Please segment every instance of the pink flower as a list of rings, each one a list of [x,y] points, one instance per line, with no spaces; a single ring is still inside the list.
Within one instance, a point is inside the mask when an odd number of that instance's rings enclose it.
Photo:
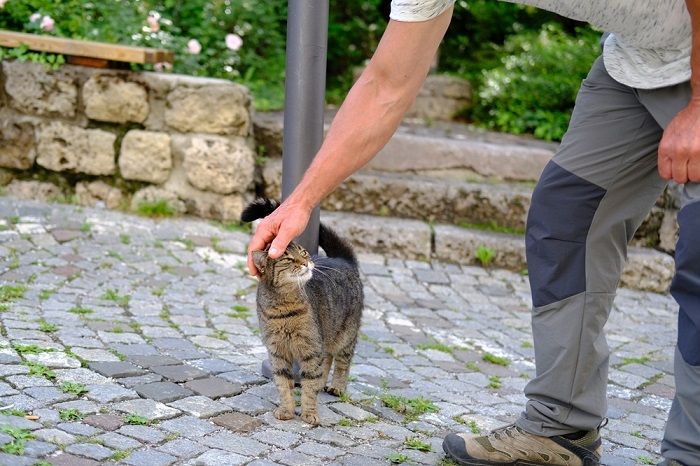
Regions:
[[[168,71],[172,69],[172,64],[167,62],[160,62],[154,64],[154,70],[159,72],[164,71]]]
[[[0,0],[0,8],[4,8],[5,4],[6,4],[7,0]]]
[[[31,23],[39,21],[42,17],[43,16],[39,13],[37,12],[33,14],[32,14],[29,19]]]
[[[158,32],[160,29],[160,23],[159,25],[160,16],[161,15],[156,12],[151,12],[147,17],[146,22],[147,20],[148,25],[152,32]]]
[[[243,46],[243,40],[239,35],[232,33],[226,35],[225,39],[226,47],[234,51],[238,50]]]
[[[198,40],[196,39],[190,39],[187,43],[187,48],[190,54],[199,54],[201,51],[202,47]]]
[[[53,30],[55,23],[53,19],[49,16],[44,16],[42,19],[40,26],[42,30],[46,31],[50,31]]]

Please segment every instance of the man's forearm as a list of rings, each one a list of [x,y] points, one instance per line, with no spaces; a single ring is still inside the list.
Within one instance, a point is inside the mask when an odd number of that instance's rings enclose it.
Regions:
[[[402,116],[411,105],[427,74],[434,56],[451,18],[451,9],[434,20],[422,23],[390,23],[375,54],[367,68],[353,87],[335,117],[323,144],[301,182],[289,198],[289,203],[297,203],[309,209],[316,205],[345,179],[370,161],[388,141],[400,123]]]

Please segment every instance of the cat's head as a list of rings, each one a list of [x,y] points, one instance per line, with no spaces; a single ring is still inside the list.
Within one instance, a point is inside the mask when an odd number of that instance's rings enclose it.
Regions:
[[[275,259],[270,258],[267,251],[253,251],[252,255],[255,265],[259,271],[261,276],[261,282],[277,287],[287,285],[303,285],[311,279],[314,264],[307,250],[301,246],[292,242],[285,251],[279,258]]]

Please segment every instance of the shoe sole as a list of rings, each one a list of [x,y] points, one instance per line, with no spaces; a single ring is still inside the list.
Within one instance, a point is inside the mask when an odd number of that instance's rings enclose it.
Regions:
[[[443,449],[446,455],[461,466],[552,466],[552,463],[542,463],[523,460],[517,460],[514,462],[502,463],[504,462],[496,462],[487,460],[471,459],[460,459],[453,455],[443,443]]]

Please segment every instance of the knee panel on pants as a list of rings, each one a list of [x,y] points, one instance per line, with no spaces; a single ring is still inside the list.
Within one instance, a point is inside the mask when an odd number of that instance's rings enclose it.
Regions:
[[[586,239],[596,211],[606,191],[602,188],[562,168],[551,160],[546,167],[534,191],[527,221],[526,248],[531,288],[534,306],[538,307],[553,303],[582,292],[586,290]]]
[[[680,232],[675,254],[676,266],[676,273],[671,288],[671,293],[680,306],[678,329],[678,348],[686,363],[695,366],[700,366],[700,242],[698,238],[700,231],[700,202],[694,202],[682,208],[678,216]]]

